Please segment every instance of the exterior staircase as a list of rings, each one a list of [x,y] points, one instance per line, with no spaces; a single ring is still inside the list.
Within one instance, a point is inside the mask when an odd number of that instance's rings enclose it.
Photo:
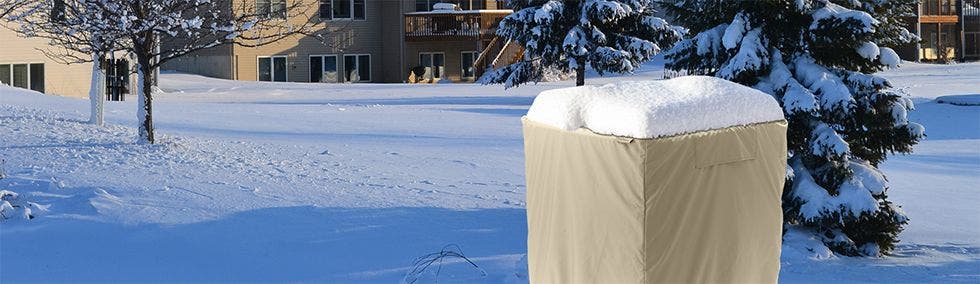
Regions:
[[[505,39],[498,36],[495,36],[477,58],[474,62],[474,66],[476,70],[478,79],[489,70],[500,68],[516,62],[523,58],[524,50],[520,44],[509,39]]]

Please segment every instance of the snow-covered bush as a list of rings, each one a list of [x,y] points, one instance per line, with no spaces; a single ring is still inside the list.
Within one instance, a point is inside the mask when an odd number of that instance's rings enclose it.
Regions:
[[[666,67],[678,73],[712,75],[750,86],[771,94],[781,103],[790,126],[788,134],[789,156],[783,208],[786,222],[812,228],[830,249],[843,255],[876,255],[893,250],[899,232],[908,221],[898,206],[887,200],[887,182],[878,166],[890,153],[908,153],[924,135],[924,127],[908,120],[907,113],[913,109],[913,103],[901,93],[892,89],[887,79],[870,74],[886,68],[896,68],[900,62],[896,53],[887,46],[915,40],[899,23],[896,12],[887,8],[908,9],[909,0],[893,1],[862,0],[844,1],[809,0],[728,1],[691,0],[664,5],[665,11],[691,30],[690,35],[665,54]],[[885,21],[875,19],[879,14]]]
[[[48,211],[49,205],[43,205],[21,199],[19,194],[15,192],[7,190],[0,190],[0,221],[19,218],[26,220],[34,219],[38,213]]]
[[[662,48],[668,48],[682,36],[680,29],[669,24],[664,20],[654,15],[654,0],[510,0],[509,4],[515,11],[500,22],[497,34],[520,43],[525,50],[523,59],[515,63],[492,71],[483,77],[482,82],[490,84],[505,84],[507,88],[530,82],[539,82],[545,79],[545,70],[556,70],[560,73],[576,72],[577,85],[583,85],[587,65],[601,75],[607,72],[620,73],[631,72],[660,52]]]

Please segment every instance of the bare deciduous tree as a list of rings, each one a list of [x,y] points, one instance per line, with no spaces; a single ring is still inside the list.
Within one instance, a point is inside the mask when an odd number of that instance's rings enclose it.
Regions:
[[[313,0],[299,0],[286,2],[268,1],[257,7],[257,1],[209,0],[0,0],[0,11],[5,11],[7,27],[26,37],[46,39],[52,46],[42,50],[48,57],[65,64],[92,62],[111,52],[124,52],[135,58],[137,78],[139,142],[155,142],[152,111],[154,71],[165,63],[197,51],[228,44],[250,47],[262,46],[295,36],[306,36],[315,38],[326,45],[325,36],[327,29],[318,26],[317,7]],[[166,47],[160,48],[165,41]]]

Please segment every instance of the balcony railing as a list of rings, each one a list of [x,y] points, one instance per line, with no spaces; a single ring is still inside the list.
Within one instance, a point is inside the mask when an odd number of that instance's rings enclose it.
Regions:
[[[921,16],[957,16],[957,2],[960,0],[921,0]]]
[[[512,10],[469,10],[465,11],[440,11],[405,13],[405,33],[406,41],[458,40],[489,40],[495,36],[495,31],[501,19],[510,14]]]

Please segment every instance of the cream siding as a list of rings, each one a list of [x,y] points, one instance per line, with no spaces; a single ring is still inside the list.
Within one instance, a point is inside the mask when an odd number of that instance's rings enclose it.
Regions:
[[[47,42],[42,39],[31,39],[19,37],[16,33],[5,28],[0,28],[0,42],[3,42],[3,46],[0,50],[0,64],[25,63],[44,63],[44,87],[45,93],[71,97],[84,98],[88,96],[92,67],[91,63],[73,64],[69,65],[60,63],[45,56],[38,48],[47,48]]]

